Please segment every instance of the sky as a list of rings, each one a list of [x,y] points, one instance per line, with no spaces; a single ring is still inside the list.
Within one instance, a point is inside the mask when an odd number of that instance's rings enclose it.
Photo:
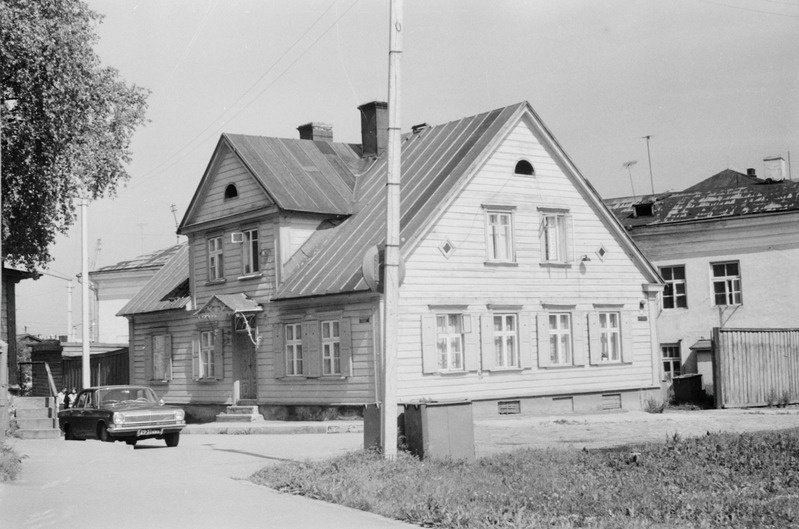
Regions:
[[[799,161],[799,0],[425,0],[404,0],[399,114],[404,132],[417,123],[439,124],[528,100],[580,170],[604,198],[645,193],[681,189],[728,168],[744,172],[750,167],[763,174],[763,157],[792,154]],[[126,81],[150,89],[148,123],[136,132],[131,147],[130,179],[115,196],[92,202],[87,214],[89,259],[95,269],[176,244],[176,231],[222,132],[298,138],[296,127],[315,120],[333,125],[335,141],[360,143],[359,104],[387,99],[389,0],[87,0],[91,8],[104,16],[96,49],[104,65],[115,67]],[[36,281],[26,280],[17,286],[17,330],[45,336],[67,334],[67,281],[46,274]],[[80,222],[55,243],[49,273],[73,279],[81,270]],[[80,337],[81,295],[76,288],[72,298],[73,322]]]

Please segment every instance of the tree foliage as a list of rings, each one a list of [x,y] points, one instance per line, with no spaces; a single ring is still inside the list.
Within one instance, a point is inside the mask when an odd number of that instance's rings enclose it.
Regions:
[[[2,113],[2,192],[3,252],[7,261],[30,269],[46,265],[51,259],[49,248],[59,233],[64,233],[75,221],[75,208],[82,196],[91,199],[114,195],[119,185],[129,178],[125,168],[131,157],[130,142],[135,129],[145,121],[147,90],[124,81],[116,69],[102,66],[93,46],[99,41],[95,30],[103,18],[80,0],[0,0],[0,93],[5,103],[0,106]]]

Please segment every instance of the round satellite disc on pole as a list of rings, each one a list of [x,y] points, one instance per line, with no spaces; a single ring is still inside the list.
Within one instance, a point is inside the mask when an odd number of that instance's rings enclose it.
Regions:
[[[384,292],[385,278],[384,274],[385,254],[385,245],[375,245],[367,250],[364,255],[362,263],[362,271],[364,279],[371,290],[380,293]],[[404,261],[400,257],[399,268],[399,285],[403,283],[405,275],[405,268]]]

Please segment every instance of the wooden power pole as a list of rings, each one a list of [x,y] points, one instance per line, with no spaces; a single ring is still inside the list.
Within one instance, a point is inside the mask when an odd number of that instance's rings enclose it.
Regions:
[[[387,157],[386,208],[386,240],[384,274],[385,283],[384,292],[385,309],[384,314],[383,351],[384,355],[383,370],[383,399],[381,411],[381,437],[383,452],[386,459],[396,458],[397,448],[397,380],[399,269],[400,254],[399,250],[401,158],[400,101],[399,93],[402,21],[402,0],[391,0],[390,21],[388,97],[388,134]]]

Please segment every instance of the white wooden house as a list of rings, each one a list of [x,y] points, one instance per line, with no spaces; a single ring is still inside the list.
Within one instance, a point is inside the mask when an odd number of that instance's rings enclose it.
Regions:
[[[661,375],[655,323],[661,279],[528,104],[522,103],[437,126],[420,125],[402,139],[401,251],[405,273],[400,291],[398,392],[401,403],[464,398],[474,402],[475,415],[497,415],[499,404],[523,414],[641,407],[650,395],[657,395]],[[380,295],[370,290],[363,276],[364,254],[385,241],[385,201],[384,102],[362,105],[362,145],[333,143],[331,127],[315,124],[300,127],[301,140],[223,135],[178,230],[190,239],[186,255],[177,255],[121,313],[132,321],[133,381],[155,385],[167,401],[192,405],[258,404],[266,416],[275,417],[310,409],[357,408],[379,401]],[[189,279],[189,292],[178,289]]]

